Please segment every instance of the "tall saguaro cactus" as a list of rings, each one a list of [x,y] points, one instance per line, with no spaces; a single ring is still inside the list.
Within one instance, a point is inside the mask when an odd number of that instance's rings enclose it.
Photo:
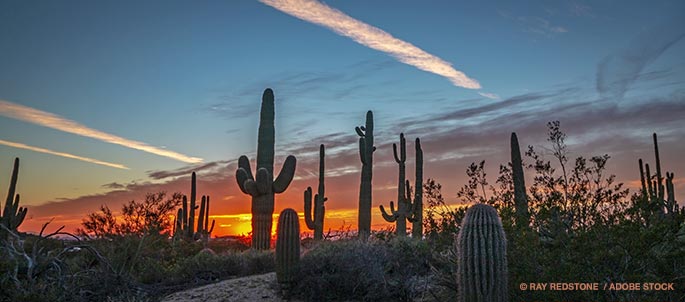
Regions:
[[[402,132],[400,135],[400,140],[399,155],[397,144],[393,144],[393,155],[398,165],[398,171],[397,206],[397,210],[395,210],[393,201],[390,202],[390,208],[391,214],[387,213],[383,205],[379,205],[383,218],[388,222],[396,222],[396,234],[401,237],[406,236],[406,221],[412,214],[413,210],[410,203],[411,199],[409,185],[406,179],[406,168],[405,164],[406,160],[406,140]]]
[[[275,116],[273,91],[267,88],[263,94],[260,115],[257,149],[257,163],[255,176],[253,176],[249,159],[244,155],[239,158],[236,179],[239,187],[242,192],[252,197],[252,248],[263,250],[270,248],[271,233],[274,208],[274,198],[275,194],[284,192],[292,181],[296,166],[296,158],[291,155],[287,157],[277,178],[274,180],[274,154],[275,132],[274,120]]]
[[[516,214],[516,224],[521,227],[528,226],[529,222],[528,202],[527,198],[522,160],[518,141],[516,133],[512,133],[510,145],[511,147],[511,154],[512,174],[514,190],[514,202]]]
[[[282,211],[279,216],[277,230],[276,253],[276,271],[277,279],[284,293],[284,296],[288,297],[298,269],[300,257],[300,232],[298,216],[295,210],[289,208]]]
[[[643,198],[658,206],[659,213],[672,215],[678,211],[678,206],[675,197],[673,187],[673,173],[666,172],[666,178],[662,177],[661,165],[658,146],[658,142],[656,133],[653,133],[653,140],[656,164],[656,171],[655,176],[651,174],[649,164],[643,164],[642,159],[639,159],[639,167]]]
[[[19,158],[15,158],[8,191],[5,205],[0,217],[0,222],[6,228],[11,231],[16,231],[23,221],[27,213],[27,208],[19,207],[20,198],[20,194],[15,194],[18,179],[19,165]],[[4,232],[0,229],[0,234]]]
[[[312,188],[308,187],[304,194],[304,207],[305,213],[304,213],[306,225],[309,229],[314,231],[314,240],[323,240],[323,224],[325,212],[324,202],[328,201],[325,195],[324,175],[325,169],[324,163],[325,157],[325,146],[321,143],[319,153],[319,167],[318,190],[314,197],[314,208],[312,212]]]
[[[508,302],[507,273],[506,237],[501,222],[496,210],[490,205],[480,203],[472,206],[468,209],[462,223],[457,239],[456,246],[458,260],[457,276],[458,302]]]
[[[373,115],[372,111],[368,111],[366,115],[366,121],[365,126],[359,126],[354,128],[359,137],[359,149],[360,159],[362,163],[361,178],[359,197],[358,222],[358,235],[361,240],[367,240],[370,234],[371,222],[372,188],[373,153],[376,149],[374,142],[373,127],[374,129]]]
[[[421,146],[420,139],[416,137],[415,144],[415,190],[414,199],[411,203],[413,206],[413,213],[409,220],[412,222],[412,238],[418,239],[422,239],[423,235],[423,204],[422,200],[423,194],[423,152]]]

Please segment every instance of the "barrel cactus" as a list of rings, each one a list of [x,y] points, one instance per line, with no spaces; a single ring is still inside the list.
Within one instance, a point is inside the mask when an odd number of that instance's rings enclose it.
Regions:
[[[276,271],[277,279],[285,296],[289,296],[299,265],[300,255],[300,232],[298,215],[295,210],[289,208],[284,210],[280,213],[277,228],[276,255]]]
[[[462,221],[461,228],[456,239],[457,263],[457,275],[458,301],[463,302],[503,302],[508,301],[507,272],[506,238],[501,221],[496,211],[492,206],[485,204],[475,204],[468,209]]]
[[[275,194],[284,192],[288,187],[294,176],[296,164],[296,158],[291,155],[287,157],[277,178],[274,179],[274,153],[275,131],[274,120],[275,116],[274,105],[274,95],[272,89],[266,89],[263,94],[260,115],[260,120],[258,133],[256,173],[253,177],[249,159],[244,155],[239,158],[236,174],[236,180],[241,191],[252,197],[252,248],[260,250],[266,250],[270,248],[272,224],[272,218],[274,210],[274,200]]]

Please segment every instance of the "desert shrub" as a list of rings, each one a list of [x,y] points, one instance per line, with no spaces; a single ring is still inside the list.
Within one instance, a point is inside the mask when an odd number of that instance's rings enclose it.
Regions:
[[[298,281],[293,292],[299,298],[310,301],[410,301],[423,291],[417,285],[424,285],[430,271],[428,262],[430,250],[425,242],[413,240],[406,238],[398,238],[387,241],[376,240],[369,242],[362,242],[354,240],[323,242],[312,249],[302,257]]]

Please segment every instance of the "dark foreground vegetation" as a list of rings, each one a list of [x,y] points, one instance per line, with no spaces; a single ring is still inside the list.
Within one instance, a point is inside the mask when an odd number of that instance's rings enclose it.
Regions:
[[[260,127],[258,167],[253,176],[247,157],[241,158],[237,176],[241,190],[252,197],[254,206],[262,208],[252,221],[257,237],[232,240],[210,239],[209,198],[204,196],[197,206],[194,180],[189,198],[178,193],[167,196],[164,192],[149,194],[144,201],[126,203],[118,218],[106,207],[87,216],[77,234],[66,233],[47,224],[37,236],[16,231],[26,214],[15,191],[19,164],[16,160],[7,200],[0,221],[0,301],[155,301],[172,292],[228,278],[276,271],[284,297],[312,301],[685,301],[685,211],[676,203],[674,191],[674,174],[661,167],[656,134],[654,170],[640,160],[641,190],[632,194],[605,171],[609,155],[571,158],[558,122],[548,123],[548,145],[545,152],[529,147],[522,158],[516,134],[511,137],[511,162],[502,166],[492,184],[485,173],[485,161],[471,164],[466,170],[469,180],[456,194],[460,203],[444,200],[441,184],[417,172],[414,191],[405,177],[406,143],[403,135],[394,150],[399,172],[397,208],[383,213],[386,220],[396,223],[394,229],[369,232],[370,216],[361,214],[358,234],[341,229],[334,238],[323,234],[324,215],[324,145],[320,149],[319,189],[314,197],[311,188],[305,192],[306,225],[315,231],[313,237],[302,241],[296,212],[287,208],[280,217],[275,252],[271,248],[271,219],[274,196],[287,188],[295,168],[295,158],[288,159],[278,178],[273,178],[273,93],[268,89],[261,122],[272,127]],[[674,291],[614,291],[610,290],[584,291],[543,291],[521,290],[519,284],[574,282],[587,283],[674,283]],[[373,116],[369,111],[365,126],[358,128],[362,166],[359,207],[370,207],[373,145]],[[423,165],[423,153],[416,139],[416,166]],[[524,171],[531,174],[532,183],[525,185]],[[412,223],[412,232],[408,234],[405,219]]]

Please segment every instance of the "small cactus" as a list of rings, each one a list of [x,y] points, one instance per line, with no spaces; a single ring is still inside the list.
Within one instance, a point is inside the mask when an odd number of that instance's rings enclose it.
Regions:
[[[27,208],[19,207],[20,195],[15,193],[18,179],[19,165],[19,158],[15,158],[13,169],[11,176],[9,188],[4,209],[0,215],[0,222],[7,230],[16,232],[18,227],[21,225],[25,218],[27,213]],[[5,229],[0,229],[0,233],[4,233]]]
[[[299,267],[300,253],[300,232],[298,215],[296,211],[288,207],[280,213],[277,228],[276,255],[276,271],[277,279],[286,298],[290,295],[290,291]]]
[[[516,225],[522,227],[527,227],[529,224],[528,202],[526,192],[524,173],[519,144],[516,133],[511,133],[511,156],[512,174],[514,190],[514,201],[516,216]]]
[[[304,194],[305,221],[308,228],[314,231],[314,240],[323,240],[323,224],[325,212],[324,202],[328,201],[325,196],[324,173],[325,169],[324,168],[325,148],[323,144],[320,145],[319,174],[318,192],[314,197],[314,208],[312,212],[312,188],[308,187]]]
[[[458,302],[508,302],[507,271],[506,238],[501,221],[495,209],[489,205],[480,203],[472,206],[468,209],[463,219],[456,243],[457,259],[457,278]]]
[[[653,140],[656,165],[656,171],[655,176],[651,174],[649,164],[643,164],[642,159],[639,159],[639,170],[642,190],[641,191],[642,198],[647,201],[656,206],[661,216],[665,215],[672,216],[679,211],[675,197],[673,187],[673,173],[666,172],[666,176],[665,179],[662,175],[657,136],[656,133],[653,133]]]
[[[209,196],[202,196],[199,214],[197,222],[197,229],[195,232],[195,209],[197,209],[196,200],[197,189],[196,184],[196,174],[194,171],[191,176],[191,183],[190,206],[187,196],[183,196],[182,208],[177,209],[176,222],[174,228],[174,237],[181,237],[187,240],[194,240],[202,237],[206,241],[207,241],[214,227],[214,221],[212,221],[211,228],[208,228],[209,212]]]

